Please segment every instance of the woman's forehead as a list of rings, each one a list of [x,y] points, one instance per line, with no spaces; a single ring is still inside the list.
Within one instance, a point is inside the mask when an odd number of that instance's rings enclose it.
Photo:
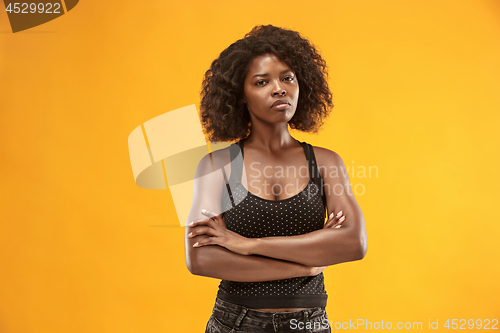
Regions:
[[[267,72],[272,70],[281,72],[286,70],[290,71],[292,70],[286,63],[279,59],[276,55],[271,53],[261,55],[257,56],[250,61],[248,69],[249,69],[248,74],[254,75],[256,71],[257,72],[264,74]]]

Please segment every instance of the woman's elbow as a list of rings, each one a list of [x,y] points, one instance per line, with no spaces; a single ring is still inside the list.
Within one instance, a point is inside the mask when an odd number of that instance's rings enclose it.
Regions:
[[[193,244],[205,238],[204,236],[198,236],[194,238],[185,238],[185,260],[186,266],[190,273],[194,275],[203,275],[203,264],[204,260],[202,260],[207,258],[206,254],[204,255],[205,251],[207,251],[206,247],[193,248]]]
[[[203,265],[200,262],[196,261],[189,261],[191,262],[186,262],[187,267],[190,273],[194,275],[203,276],[208,276],[205,270]]]
[[[212,253],[210,251],[214,247],[203,247],[199,248],[193,249],[186,254],[186,265],[190,273],[194,275],[203,276],[210,276],[213,270],[212,267],[214,263],[210,258],[212,257]]]
[[[186,249],[186,253],[185,258],[186,266],[190,273],[194,275],[202,275],[202,270],[201,259],[199,255],[199,250],[202,250],[200,249],[196,249],[190,248],[192,249]]]
[[[356,240],[356,244],[355,259],[353,260],[362,260],[365,256],[367,252],[367,243],[366,236],[361,236]]]
[[[352,235],[349,239],[348,243],[346,243],[346,254],[345,258],[343,262],[355,261],[362,260],[365,256],[367,252],[367,245],[366,238],[362,235]]]
[[[186,259],[186,264],[187,268],[191,274],[196,275],[200,275],[200,269],[196,262],[190,259]]]

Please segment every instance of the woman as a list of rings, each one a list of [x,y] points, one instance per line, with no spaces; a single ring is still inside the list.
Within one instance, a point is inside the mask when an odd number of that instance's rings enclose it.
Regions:
[[[331,332],[325,309],[327,296],[324,287],[322,271],[329,265],[362,259],[367,249],[366,233],[363,215],[353,195],[342,159],[333,151],[297,141],[290,135],[288,127],[307,132],[317,132],[333,105],[327,81],[326,64],[314,47],[296,32],[267,25],[255,27],[252,31],[223,51],[206,72],[202,91],[201,114],[204,130],[211,141],[238,141],[229,147],[207,155],[199,163],[195,177],[193,200],[186,227],[186,262],[190,273],[221,279],[213,313],[208,322],[206,332]],[[325,223],[325,210],[329,212]]]

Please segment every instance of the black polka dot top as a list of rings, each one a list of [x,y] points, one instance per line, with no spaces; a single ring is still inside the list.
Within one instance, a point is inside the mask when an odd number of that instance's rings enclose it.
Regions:
[[[226,187],[222,199],[222,216],[227,228],[245,237],[256,238],[275,236],[288,236],[304,234],[323,228],[326,215],[326,200],[323,189],[323,181],[318,171],[312,146],[304,142],[299,142],[304,149],[308,163],[311,179],[304,190],[292,197],[281,200],[269,200],[261,198],[246,190],[241,183],[241,179],[243,164],[243,141],[230,145],[231,165],[231,174],[228,182],[226,175]],[[222,280],[220,284],[217,296],[223,300],[252,308],[271,308],[326,307],[327,295],[325,290],[323,272],[315,276],[308,276],[261,282],[241,282]]]

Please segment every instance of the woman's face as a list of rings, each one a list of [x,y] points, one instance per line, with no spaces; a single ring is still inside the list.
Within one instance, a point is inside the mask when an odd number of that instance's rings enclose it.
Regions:
[[[249,64],[249,69],[244,82],[244,95],[243,100],[246,104],[253,124],[258,121],[270,124],[276,124],[289,121],[293,116],[297,107],[299,92],[299,86],[295,74],[289,66],[283,62],[274,54],[264,54],[253,59]]]

